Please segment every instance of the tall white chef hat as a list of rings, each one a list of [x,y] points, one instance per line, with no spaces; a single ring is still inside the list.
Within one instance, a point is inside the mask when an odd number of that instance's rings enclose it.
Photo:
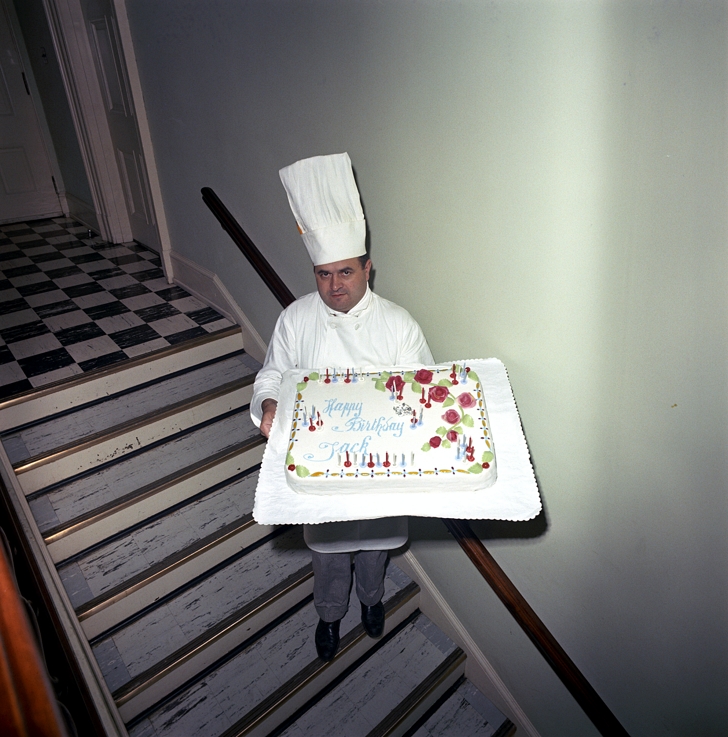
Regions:
[[[305,159],[281,169],[279,173],[291,207],[308,252],[314,265],[326,264],[365,255],[365,220],[348,153],[342,153]]]

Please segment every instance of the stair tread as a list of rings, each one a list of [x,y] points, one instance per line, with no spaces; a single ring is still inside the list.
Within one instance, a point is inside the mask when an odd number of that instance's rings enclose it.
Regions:
[[[248,410],[227,416],[193,431],[172,437],[164,443],[133,456],[123,457],[93,473],[82,475],[29,500],[31,510],[40,530],[44,532],[96,509],[137,489],[164,478],[233,445],[258,436],[259,432],[250,419]]]
[[[302,715],[282,733],[280,737],[322,737],[346,735],[365,737],[450,655],[457,649],[455,643],[450,640],[422,613],[406,626]]]
[[[508,720],[467,678],[414,733],[411,737],[492,737]]]
[[[296,571],[310,565],[310,553],[303,542],[300,528],[293,528],[257,547],[253,550],[116,631],[93,646],[93,650],[109,688],[113,692],[166,658],[227,617]]]
[[[80,442],[85,438],[196,395],[203,390],[212,389],[252,374],[255,370],[247,354],[241,353],[160,381],[89,406],[82,406],[62,415],[3,436],[2,442],[13,464],[46,453],[75,441]]]
[[[256,484],[258,475],[256,471],[209,494],[139,528],[68,563],[58,566],[59,574],[74,607],[77,608],[177,553],[193,545],[212,533],[252,512]]]
[[[129,729],[130,737],[174,737],[181,734],[204,734],[208,737],[218,737],[265,699],[289,682],[304,668],[317,659],[313,637],[318,618],[312,602],[308,602],[246,648],[179,693],[157,707]],[[407,576],[390,563],[385,581],[384,601],[388,600],[411,583]],[[345,635],[360,624],[360,614],[356,593],[352,592],[349,610],[342,621],[340,634]]]

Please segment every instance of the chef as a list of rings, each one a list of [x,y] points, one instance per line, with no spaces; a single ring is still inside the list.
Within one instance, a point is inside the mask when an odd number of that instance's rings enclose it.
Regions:
[[[433,359],[421,329],[405,309],[373,293],[368,286],[371,264],[365,249],[366,224],[348,153],[306,158],[280,170],[280,176],[313,267],[317,290],[297,300],[282,312],[272,335],[263,367],[256,378],[250,416],[267,438],[274,420],[281,377],[284,371],[294,368],[357,367],[433,364]],[[380,637],[384,626],[383,591],[388,551],[403,545],[407,538],[407,518],[384,518],[370,520],[304,525],[304,540],[312,552],[314,576],[314,604],[320,618],[315,637],[317,653],[324,660],[332,660],[339,645],[339,622],[347,611],[351,581],[351,557],[353,553],[357,595],[361,603],[362,623],[369,636]]]

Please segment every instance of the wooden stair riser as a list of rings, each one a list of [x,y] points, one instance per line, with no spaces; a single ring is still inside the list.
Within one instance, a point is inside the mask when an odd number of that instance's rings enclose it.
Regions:
[[[204,336],[196,345],[183,349],[163,349],[161,358],[150,355],[133,360],[130,365],[126,364],[91,375],[83,375],[72,381],[38,390],[32,394],[0,402],[0,433],[8,430],[87,403],[195,365],[243,348],[242,335],[239,327],[220,332],[219,336]]]
[[[26,495],[32,494],[46,487],[87,471],[110,461],[119,459],[150,444],[163,440],[224,413],[248,405],[252,396],[253,389],[252,384],[248,385],[175,413],[163,416],[158,420],[139,425],[120,433],[115,433],[91,443],[84,443],[73,449],[38,460],[33,460],[15,469],[21,486]]]

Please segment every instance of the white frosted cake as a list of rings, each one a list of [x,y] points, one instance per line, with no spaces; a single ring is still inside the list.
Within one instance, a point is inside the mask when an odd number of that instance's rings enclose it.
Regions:
[[[449,364],[416,369],[361,370],[357,369],[327,369],[309,372],[296,386],[286,463],[286,476],[289,486],[296,491],[311,494],[363,493],[397,491],[483,490],[496,482],[496,462],[484,395],[478,376],[465,364]]]

